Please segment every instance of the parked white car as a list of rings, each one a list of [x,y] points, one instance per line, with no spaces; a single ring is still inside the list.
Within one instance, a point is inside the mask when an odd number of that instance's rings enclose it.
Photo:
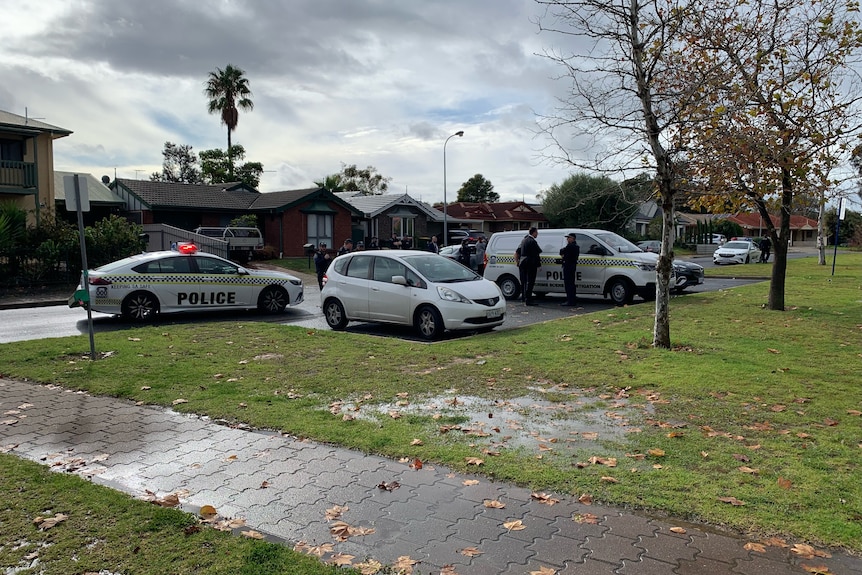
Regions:
[[[423,251],[411,250],[384,250],[351,253],[335,258],[324,277],[325,284],[321,293],[323,313],[328,325],[335,330],[344,330],[350,321],[372,321],[414,326],[421,337],[429,340],[439,338],[445,330],[490,330],[505,321],[506,302],[498,286],[449,258]]]
[[[755,243],[750,241],[735,240],[726,243],[714,251],[713,258],[714,264],[733,264],[738,263],[743,264],[760,261],[761,251]]]

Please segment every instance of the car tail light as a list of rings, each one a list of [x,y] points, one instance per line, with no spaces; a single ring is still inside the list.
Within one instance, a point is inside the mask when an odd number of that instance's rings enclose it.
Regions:
[[[90,277],[87,282],[91,285],[110,285],[113,283],[105,278],[99,277]]]

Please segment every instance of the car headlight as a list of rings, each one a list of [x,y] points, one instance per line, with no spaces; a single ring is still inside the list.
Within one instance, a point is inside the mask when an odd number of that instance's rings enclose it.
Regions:
[[[472,302],[457,292],[447,287],[443,286],[438,286],[437,291],[440,298],[447,301],[457,302],[470,304]]]
[[[656,271],[656,265],[654,264],[649,264],[639,263],[641,264],[637,264],[638,269],[639,269],[643,271]]]

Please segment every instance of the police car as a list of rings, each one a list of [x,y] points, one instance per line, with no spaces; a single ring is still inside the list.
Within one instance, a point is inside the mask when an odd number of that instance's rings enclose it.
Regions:
[[[82,281],[77,290],[69,299],[69,307],[81,307],[108,314],[120,314],[128,319],[140,321],[150,318],[159,313],[256,308],[266,313],[280,313],[289,305],[296,305],[303,301],[303,285],[300,279],[287,273],[265,270],[249,269],[212,254],[199,252],[195,244],[179,244],[175,250],[142,253],[113,262],[82,274]]]

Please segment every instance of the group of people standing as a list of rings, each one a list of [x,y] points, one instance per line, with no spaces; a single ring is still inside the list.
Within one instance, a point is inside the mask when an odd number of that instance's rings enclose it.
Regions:
[[[515,263],[519,270],[522,289],[521,300],[528,306],[535,305],[533,292],[538,270],[541,266],[541,258],[542,250],[537,241],[538,231],[537,227],[531,227],[515,252]],[[558,252],[562,260],[563,280],[566,293],[566,300],[559,305],[566,306],[577,306],[576,283],[576,272],[580,249],[574,233],[569,233],[566,237],[567,244]]]

